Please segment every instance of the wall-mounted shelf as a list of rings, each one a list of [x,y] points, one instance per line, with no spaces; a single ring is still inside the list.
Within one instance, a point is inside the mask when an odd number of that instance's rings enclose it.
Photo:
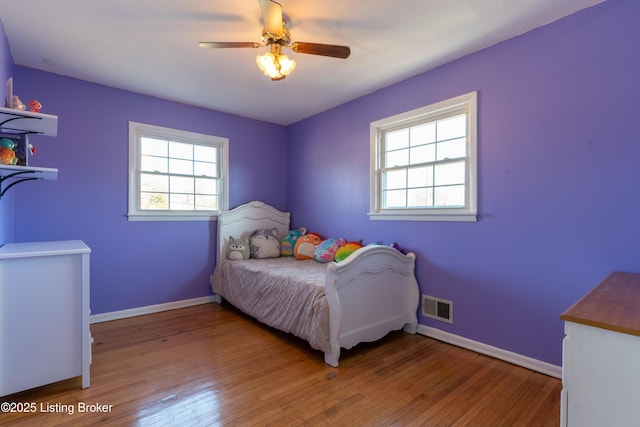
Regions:
[[[38,134],[50,136],[57,136],[57,131],[58,117],[54,115],[39,113],[8,108],[0,107],[0,128],[6,131],[25,134]]]
[[[57,180],[58,169],[54,168],[48,168],[25,166],[0,165],[0,199],[4,195],[6,191],[14,185],[25,181],[45,179],[44,180]],[[7,186],[3,188],[3,185],[6,180],[12,180]]]
[[[57,136],[58,117],[53,115],[0,107],[0,128],[1,132],[27,135],[34,134],[50,136]],[[4,165],[0,164],[0,199],[4,195],[7,190],[16,184],[27,181],[43,179],[48,180],[56,180],[58,172],[57,168],[49,168],[15,165]],[[12,180],[3,189],[3,185],[7,180]],[[27,144],[26,135],[25,137],[25,144]]]

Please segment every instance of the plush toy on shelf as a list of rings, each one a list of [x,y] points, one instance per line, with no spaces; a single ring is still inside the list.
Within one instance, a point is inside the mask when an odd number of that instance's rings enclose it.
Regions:
[[[28,103],[29,107],[29,110],[33,112],[40,112],[40,111],[42,107],[41,103],[36,99],[33,100]]]
[[[0,147],[0,164],[9,165],[13,165],[17,164],[18,160],[15,155],[15,151],[11,149],[3,147]]]
[[[20,100],[18,96],[13,96],[12,99],[12,108],[15,109],[24,111],[26,108],[25,104]]]
[[[14,165],[18,163],[18,160],[15,153],[14,149],[16,145],[14,141],[8,138],[0,138],[0,164],[10,165]]]

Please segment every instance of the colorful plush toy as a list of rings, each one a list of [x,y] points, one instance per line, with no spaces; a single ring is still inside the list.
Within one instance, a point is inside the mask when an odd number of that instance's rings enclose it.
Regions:
[[[260,259],[269,258],[276,258],[280,256],[280,243],[278,239],[278,232],[276,228],[270,229],[260,229],[256,230],[249,236],[251,257]]]
[[[407,255],[408,251],[401,247],[397,242],[394,242],[390,244],[391,247],[397,250],[401,253],[405,255]]]
[[[18,160],[13,149],[8,148],[4,147],[0,147],[0,164],[11,165],[16,165]]]
[[[35,99],[31,101],[28,103],[30,111],[35,112],[40,112],[40,111],[42,107],[41,103],[37,100]]]
[[[249,241],[246,239],[234,239],[234,237],[230,236],[228,245],[227,250],[227,259],[232,260],[245,260],[250,258],[250,252]]]
[[[0,138],[0,147],[11,149],[13,150],[15,148],[16,144],[12,139],[8,138]]]
[[[341,262],[354,252],[363,247],[362,241],[352,241],[346,243],[336,251],[335,258],[335,262]]]
[[[337,250],[345,244],[346,244],[346,240],[342,238],[330,238],[323,241],[316,247],[314,259],[319,262],[326,263],[334,261]]]
[[[287,234],[284,238],[280,243],[281,256],[294,256],[294,249],[296,242],[300,236],[304,235],[307,231],[305,227],[302,227],[296,230],[289,230]]]
[[[7,138],[0,138],[0,164],[13,165],[17,164],[18,160],[16,154],[14,150],[16,146],[15,142],[11,139]]]
[[[323,239],[319,234],[313,232],[303,235],[298,238],[294,247],[294,255],[296,259],[303,260],[310,259],[314,259],[315,255],[315,250],[317,246],[321,243]]]

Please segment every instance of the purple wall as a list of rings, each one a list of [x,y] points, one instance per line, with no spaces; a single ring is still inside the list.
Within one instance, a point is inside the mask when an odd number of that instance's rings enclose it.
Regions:
[[[15,91],[24,100],[39,99],[45,112],[59,116],[58,137],[31,137],[37,151],[30,161],[32,165],[59,168],[58,180],[25,183],[10,189],[15,192],[16,241],[35,241],[81,239],[91,248],[91,312],[96,314],[210,295],[209,278],[215,260],[216,222],[127,222],[128,120],[229,138],[230,184],[230,206],[258,199],[282,209],[287,209],[286,180],[286,131],[284,127],[136,94],[19,66],[15,66]]]
[[[289,180],[288,197],[293,224],[334,237],[399,243],[417,253],[417,275],[423,293],[454,301],[454,325],[422,318],[422,324],[560,366],[563,329],[560,314],[613,270],[640,272],[640,189],[638,122],[640,91],[640,59],[638,53],[640,3],[634,0],[610,0],[602,4],[288,127],[290,177],[305,177]],[[369,200],[369,122],[475,90],[479,92],[479,219],[478,223],[369,221],[367,215]]]
[[[634,187],[640,178],[637,119],[640,67],[636,43],[640,36],[635,17],[640,16],[640,4],[632,0],[609,0],[603,4],[285,128],[279,126],[153,98],[22,67],[13,67],[5,42],[0,44],[1,75],[14,72],[15,90],[23,100],[40,99],[46,112],[59,115],[59,137],[32,137],[38,151],[31,164],[60,168],[58,181],[25,183],[13,188],[0,203],[0,241],[83,239],[92,249],[92,312],[100,313],[208,295],[208,279],[215,257],[216,222],[127,222],[127,121],[131,120],[230,138],[231,207],[256,198],[292,212],[293,224],[330,236],[398,243],[418,253],[417,273],[423,293],[454,300],[454,325],[421,318],[423,324],[557,365],[561,363],[562,324],[558,315],[613,270],[640,271],[639,242],[640,192]],[[474,90],[479,91],[479,222],[471,223],[398,222],[369,221],[369,122]]]
[[[9,190],[0,200],[0,245],[13,241],[14,216],[14,212],[13,208],[14,204],[12,190]],[[4,86],[7,79],[13,75],[13,60],[5,33],[2,21],[0,19],[0,84],[2,88],[0,91],[0,106],[4,106],[5,90]]]

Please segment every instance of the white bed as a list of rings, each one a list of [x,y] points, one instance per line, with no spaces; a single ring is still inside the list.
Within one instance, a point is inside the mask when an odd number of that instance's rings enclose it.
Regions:
[[[405,255],[390,246],[369,245],[358,250],[342,262],[324,264],[311,260],[304,261],[289,257],[235,261],[225,259],[229,237],[246,238],[255,230],[265,228],[276,228],[281,240],[290,228],[290,215],[261,202],[254,201],[220,214],[218,221],[217,266],[210,279],[213,292],[247,314],[268,325],[307,340],[312,347],[324,352],[324,362],[334,367],[338,366],[341,348],[349,349],[359,343],[375,341],[383,337],[391,331],[403,329],[410,333],[416,333],[419,290],[414,272],[415,255],[411,253]]]

